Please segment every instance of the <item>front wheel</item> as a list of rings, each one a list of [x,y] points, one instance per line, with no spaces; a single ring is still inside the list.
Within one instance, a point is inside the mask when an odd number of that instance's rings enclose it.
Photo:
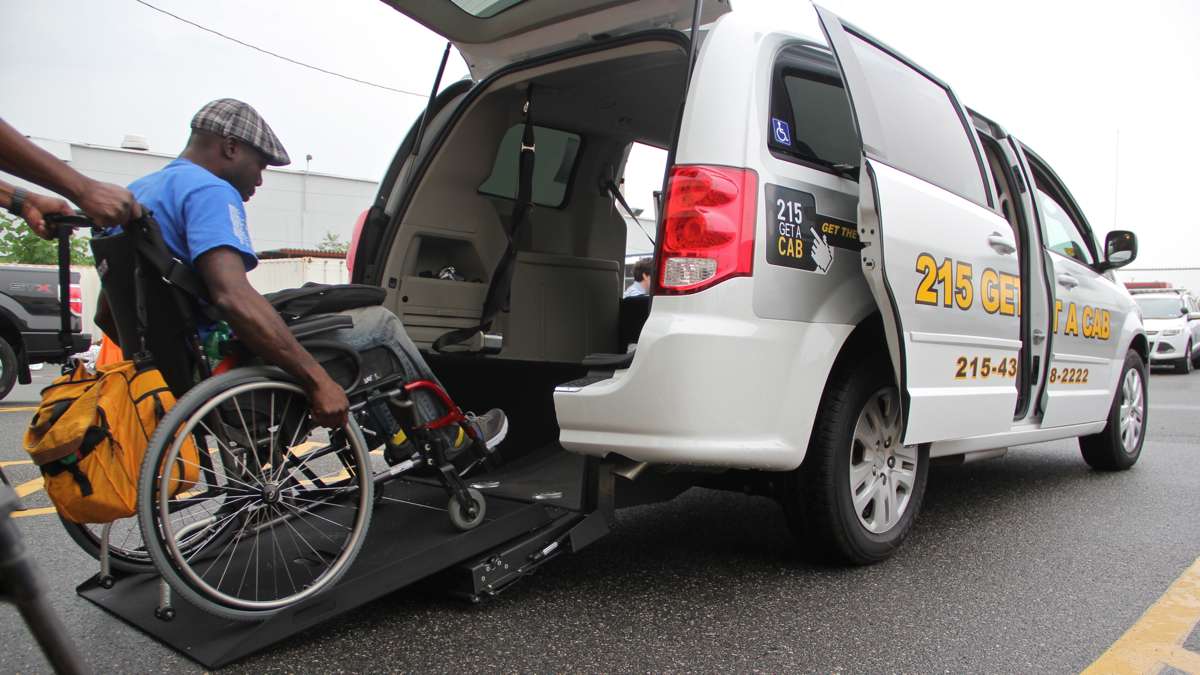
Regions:
[[[1140,355],[1131,349],[1127,354],[1105,428],[1099,433],[1079,438],[1079,444],[1083,458],[1091,468],[1109,471],[1124,470],[1130,468],[1138,461],[1144,441],[1148,408],[1146,367]]]
[[[885,363],[870,361],[844,366],[835,373],[823,397],[805,461],[793,474],[788,494],[781,496],[792,528],[811,556],[824,561],[857,565],[872,564],[886,559],[898,548],[910,530],[921,505],[928,472],[928,446],[902,446],[902,412],[899,392],[890,375],[892,369]]]
[[[14,350],[7,340],[0,338],[0,399],[4,398],[10,393],[16,382],[17,378],[17,358]]]
[[[1175,372],[1178,374],[1188,374],[1192,372],[1193,368],[1193,360],[1191,355],[1192,349],[1192,344],[1190,341],[1185,348],[1185,356],[1177,360],[1175,366]]]

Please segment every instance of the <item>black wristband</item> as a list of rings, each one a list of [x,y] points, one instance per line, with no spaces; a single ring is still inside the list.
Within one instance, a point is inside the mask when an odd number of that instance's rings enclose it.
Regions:
[[[22,211],[27,200],[28,191],[20,187],[14,187],[9,206],[7,210],[14,215],[18,217],[22,217]]]

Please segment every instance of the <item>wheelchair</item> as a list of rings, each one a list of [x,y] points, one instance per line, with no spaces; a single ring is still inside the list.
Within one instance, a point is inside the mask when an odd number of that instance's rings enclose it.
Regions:
[[[152,434],[139,477],[137,517],[141,540],[110,546],[108,525],[99,535],[82,525],[71,534],[82,544],[100,541],[106,559],[111,552],[121,571],[155,571],[166,584],[156,615],[165,620],[173,616],[167,588],[206,612],[229,619],[260,620],[330,590],[347,571],[364,543],[375,504],[391,499],[381,487],[390,481],[417,475],[436,480],[447,494],[446,510],[451,526],[466,532],[484,521],[487,505],[481,493],[464,482],[466,472],[496,460],[465,415],[435,380],[409,376],[393,350],[383,345],[356,352],[331,338],[354,322],[342,313],[298,318],[283,315],[292,333],[346,391],[351,410],[343,427],[329,430],[313,424],[304,390],[282,369],[257,363],[235,339],[226,344],[225,358],[215,370],[206,357],[192,318],[197,308],[210,308],[200,278],[169,253],[151,216],[127,224],[120,232],[91,239],[103,296],[123,352],[156,365],[178,400]],[[442,412],[436,419],[421,419],[414,397],[431,395]],[[80,219],[59,225],[91,225]]]

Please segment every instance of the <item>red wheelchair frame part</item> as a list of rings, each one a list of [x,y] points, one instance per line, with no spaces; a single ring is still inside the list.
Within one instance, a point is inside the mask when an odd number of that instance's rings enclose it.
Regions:
[[[417,380],[404,385],[405,392],[410,394],[415,391],[421,389],[429,391],[438,397],[449,412],[443,416],[419,427],[423,430],[436,430],[456,423],[462,424],[470,437],[474,439],[476,435],[473,425],[464,423],[468,421],[466,416],[443,389],[436,383],[429,380]]]

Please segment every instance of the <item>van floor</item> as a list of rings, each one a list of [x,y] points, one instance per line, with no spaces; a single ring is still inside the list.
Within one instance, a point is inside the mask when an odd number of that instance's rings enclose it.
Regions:
[[[506,439],[499,447],[505,461],[514,462],[524,455],[552,444],[558,445],[559,429],[554,409],[553,392],[557,385],[583,377],[588,369],[582,365],[523,361],[473,356],[425,354],[425,358],[450,396],[463,410],[482,413],[491,408],[501,408],[508,417],[509,429]]]

